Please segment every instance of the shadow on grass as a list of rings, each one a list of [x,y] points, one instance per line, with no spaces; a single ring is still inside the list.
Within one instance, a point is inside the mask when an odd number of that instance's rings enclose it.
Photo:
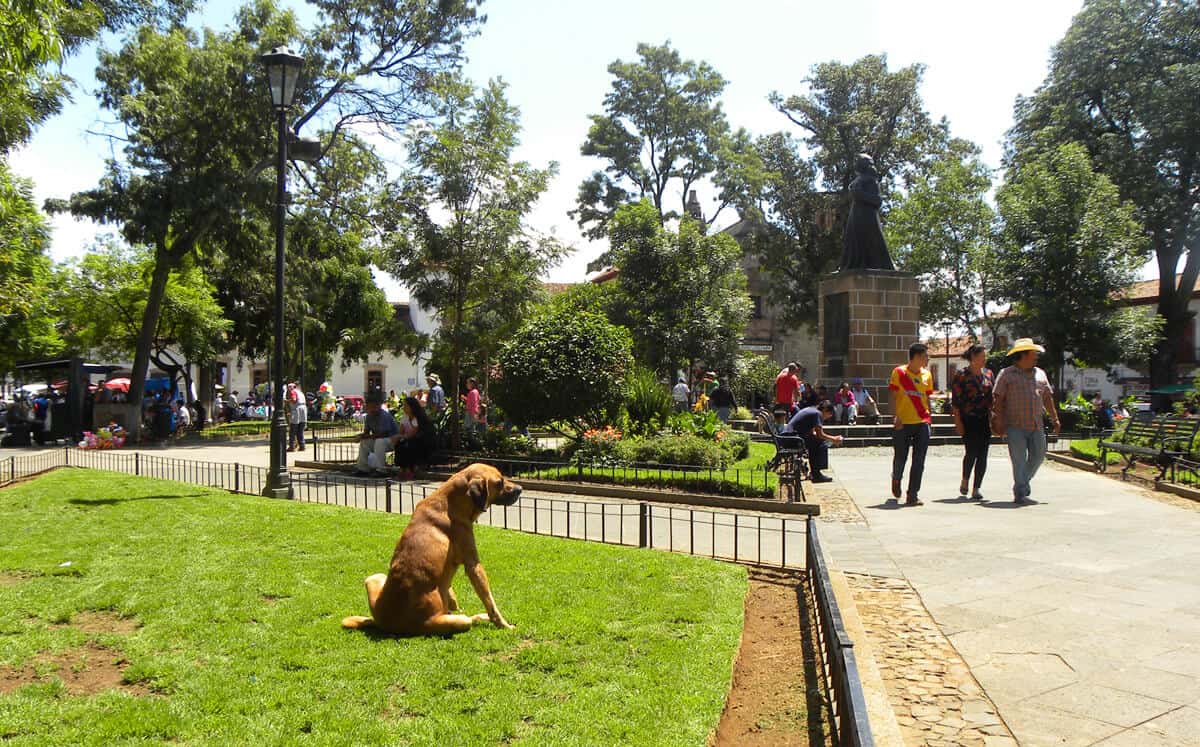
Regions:
[[[99,506],[109,506],[133,501],[156,500],[170,500],[205,497],[207,493],[188,493],[186,494],[156,495],[134,496],[118,498],[72,498],[67,500],[69,504],[88,507]]]

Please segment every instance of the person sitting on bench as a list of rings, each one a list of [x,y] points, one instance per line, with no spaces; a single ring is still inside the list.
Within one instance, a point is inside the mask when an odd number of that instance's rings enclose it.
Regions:
[[[812,482],[817,483],[831,482],[832,478],[825,475],[821,471],[828,468],[828,449],[830,443],[841,444],[844,437],[828,435],[823,429],[822,425],[834,418],[834,406],[827,400],[823,400],[814,407],[803,408],[794,414],[782,430],[780,434],[796,436],[803,440],[808,452],[812,474]]]
[[[404,476],[412,476],[417,468],[428,464],[435,447],[436,428],[419,402],[415,397],[408,396],[403,399],[403,414],[399,423],[400,433],[391,438],[395,444],[394,464],[404,472]]]

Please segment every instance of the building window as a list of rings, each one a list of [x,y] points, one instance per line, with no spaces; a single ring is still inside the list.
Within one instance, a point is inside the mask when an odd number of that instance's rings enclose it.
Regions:
[[[751,294],[750,299],[752,303],[751,319],[761,319],[764,317],[763,310],[763,301],[761,296]]]
[[[369,369],[366,373],[366,392],[378,390],[382,391],[384,386],[384,374],[382,370],[378,369]]]
[[[257,366],[252,369],[251,374],[252,387],[257,387],[263,384],[267,384],[268,379],[266,366]]]

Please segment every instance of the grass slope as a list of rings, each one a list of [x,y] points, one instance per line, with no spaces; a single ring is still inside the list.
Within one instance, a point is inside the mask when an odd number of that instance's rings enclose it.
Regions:
[[[189,743],[352,744],[702,744],[719,719],[741,630],[745,569],[696,558],[477,528],[478,544],[498,602],[516,631],[481,626],[453,639],[376,638],[339,628],[342,615],[367,612],[362,578],[383,570],[407,517],[269,500],[112,473],[62,470],[0,493],[0,571],[9,581],[0,584],[0,666],[20,666],[40,652],[63,651],[91,639],[117,650],[131,663],[124,676],[157,692],[145,698],[112,691],[89,697],[68,696],[57,681],[29,685],[0,697],[0,737],[12,744],[104,744],[173,740]],[[144,624],[135,633],[90,635],[63,623],[85,610],[115,610]],[[469,614],[483,609],[461,573],[454,587]]]

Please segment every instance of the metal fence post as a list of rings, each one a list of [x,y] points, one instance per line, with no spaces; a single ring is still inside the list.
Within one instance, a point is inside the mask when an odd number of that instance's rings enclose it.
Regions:
[[[639,521],[638,548],[645,548],[649,546],[649,505],[644,502],[639,503]]]
[[[70,447],[64,447],[63,452],[64,466],[70,466]]]
[[[388,514],[392,512],[392,494],[393,480],[388,478],[385,482],[385,510]]]
[[[135,452],[135,476],[140,476],[141,472],[140,465],[140,452]]]
[[[234,483],[233,492],[236,493],[240,492],[240,463],[234,462]]]

